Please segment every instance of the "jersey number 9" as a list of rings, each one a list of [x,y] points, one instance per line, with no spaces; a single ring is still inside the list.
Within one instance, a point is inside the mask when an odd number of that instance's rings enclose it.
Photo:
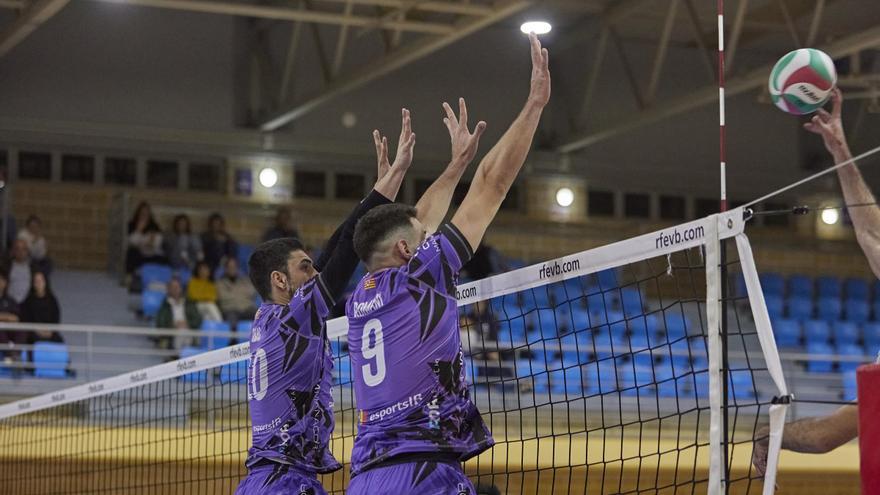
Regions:
[[[375,359],[375,372],[373,372],[373,365],[369,363],[362,365],[362,371],[363,379],[366,385],[373,387],[379,385],[384,381],[386,374],[386,369],[382,328],[380,320],[374,318],[366,322],[363,329],[361,351],[365,360],[371,360]],[[370,347],[370,339],[371,333],[374,334],[375,341],[374,346]]]

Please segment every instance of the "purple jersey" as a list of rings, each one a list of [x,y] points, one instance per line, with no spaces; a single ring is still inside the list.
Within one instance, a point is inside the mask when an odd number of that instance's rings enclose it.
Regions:
[[[473,255],[469,245],[454,225],[446,224],[435,234],[427,238],[407,265],[367,275],[361,280],[345,307],[349,322],[348,338],[360,423],[352,454],[352,476],[398,455],[410,453],[437,453],[456,454],[461,462],[493,446],[494,442],[476,407],[470,399],[465,377],[459,330],[455,283],[461,266]]]
[[[288,465],[305,472],[326,473],[342,468],[329,451],[329,442],[334,426],[331,391],[332,356],[325,335],[324,326],[332,299],[319,274],[295,293],[289,305],[263,303],[255,318],[250,344],[250,366],[248,372],[248,394],[253,440],[246,463],[248,469],[266,460]]]

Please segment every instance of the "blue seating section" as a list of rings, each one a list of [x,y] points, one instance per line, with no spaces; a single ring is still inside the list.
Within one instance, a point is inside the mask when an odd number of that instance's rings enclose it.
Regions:
[[[157,314],[164,301],[166,296],[164,292],[146,289],[141,294],[141,308],[144,315],[149,318],[154,318]]]
[[[217,349],[229,346],[231,342],[231,338],[228,336],[219,336],[215,335],[202,337],[202,348],[209,350]],[[201,330],[208,331],[221,331],[230,332],[230,326],[228,322],[221,322],[208,320],[204,320],[201,326]]]
[[[34,345],[33,354],[34,376],[38,378],[66,378],[68,375],[66,369],[69,362],[69,353],[66,345],[62,343],[48,342],[36,342]]]

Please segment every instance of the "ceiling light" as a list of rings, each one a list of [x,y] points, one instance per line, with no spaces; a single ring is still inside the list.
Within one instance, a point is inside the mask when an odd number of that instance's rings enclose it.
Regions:
[[[551,31],[552,27],[548,22],[542,21],[530,21],[522,24],[521,27],[521,31],[526,34],[532,33],[533,32],[538,35],[548,34]]]

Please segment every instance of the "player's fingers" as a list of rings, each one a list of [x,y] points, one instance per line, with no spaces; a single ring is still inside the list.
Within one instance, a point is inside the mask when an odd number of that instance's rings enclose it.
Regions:
[[[841,118],[843,97],[841,90],[839,88],[835,88],[832,92],[832,114],[834,118]]]
[[[533,67],[541,67],[543,64],[541,58],[541,45],[536,34],[532,32],[529,36],[531,51],[531,55]]]
[[[467,129],[468,121],[468,116],[466,104],[464,98],[460,97],[459,100],[459,125]]]
[[[450,135],[451,137],[454,132],[450,119],[446,118],[444,118],[443,121],[447,128]]]
[[[827,112],[827,111],[823,109],[819,109],[817,112],[817,116],[818,116],[820,120],[826,123],[830,122],[832,118],[832,115]]]
[[[402,121],[401,132],[399,142],[404,141],[411,132],[411,119],[409,110],[404,108],[402,111]]]
[[[381,139],[380,134],[378,130],[374,130],[372,134],[375,148],[376,148],[377,156],[381,155]]]
[[[479,139],[487,128],[487,123],[484,121],[480,121],[476,126],[473,134],[476,139],[479,140]]]
[[[546,48],[542,48],[542,67],[545,72],[550,70],[549,69],[549,52]]]
[[[451,125],[455,120],[456,122],[456,117],[450,105],[446,102],[443,102],[443,107],[447,117]]]

